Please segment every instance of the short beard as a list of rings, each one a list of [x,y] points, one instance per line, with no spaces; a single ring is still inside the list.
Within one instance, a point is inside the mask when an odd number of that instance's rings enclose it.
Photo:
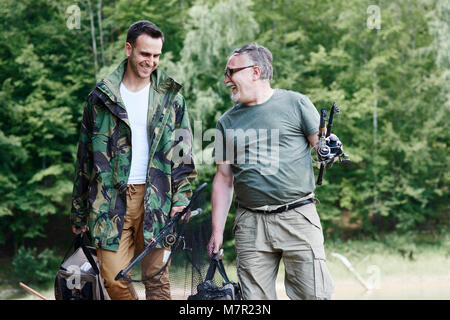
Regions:
[[[141,74],[139,72],[137,64],[134,59],[133,56],[133,50],[132,53],[130,57],[129,56],[129,61],[132,72],[139,78],[143,79],[147,79],[149,77],[147,76],[141,76]]]
[[[231,96],[232,101],[237,102],[238,102],[239,98],[240,100],[240,95],[239,91],[235,94],[232,93]]]

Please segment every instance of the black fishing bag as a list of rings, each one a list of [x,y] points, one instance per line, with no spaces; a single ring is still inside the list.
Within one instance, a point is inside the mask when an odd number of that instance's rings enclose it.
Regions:
[[[111,300],[104,286],[103,278],[101,276],[95,248],[85,244],[85,237],[90,242],[90,234],[82,232],[75,237],[69,250],[66,254],[55,279],[54,290],[56,300]],[[72,247],[74,251],[70,257],[66,258]]]
[[[197,293],[188,297],[188,300],[241,300],[241,292],[239,284],[234,282],[230,281],[227,275],[223,264],[221,258],[220,260],[218,254],[211,258],[210,264],[207,273],[205,277],[205,281],[201,282],[197,287]],[[222,286],[218,286],[214,281],[214,277],[216,268],[218,270],[223,280]]]

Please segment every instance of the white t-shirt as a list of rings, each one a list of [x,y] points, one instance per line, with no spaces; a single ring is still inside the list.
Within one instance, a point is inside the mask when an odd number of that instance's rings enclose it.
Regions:
[[[146,180],[148,161],[149,148],[148,144],[147,125],[147,119],[149,95],[149,89],[150,83],[138,92],[129,91],[121,81],[120,86],[120,93],[126,108],[131,127],[132,160],[128,184],[145,184]]]

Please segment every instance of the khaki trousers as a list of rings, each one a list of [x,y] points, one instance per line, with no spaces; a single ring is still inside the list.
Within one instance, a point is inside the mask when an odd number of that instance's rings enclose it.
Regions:
[[[115,281],[114,278],[119,272],[127,267],[135,255],[143,251],[144,247],[143,229],[145,185],[128,185],[127,192],[127,209],[118,251],[113,251],[97,248],[97,254],[99,261],[101,273],[104,279],[105,287],[112,300],[130,300],[138,298],[134,288],[133,283],[123,280]],[[170,262],[164,271],[151,279],[144,282],[146,295],[146,300],[171,300],[170,294],[169,271]],[[159,271],[165,264],[168,249],[161,248],[154,248],[146,255],[142,261],[142,279]]]
[[[323,235],[319,217],[314,202],[285,212],[273,214],[268,213],[264,214],[254,212],[240,208],[237,209],[235,224],[233,229],[235,236],[235,248],[237,256],[237,273],[242,291],[243,299],[250,300],[277,299],[275,286],[280,260],[283,259],[285,270],[285,283],[286,293],[290,299],[330,299],[334,288],[333,281],[327,268],[323,240]]]

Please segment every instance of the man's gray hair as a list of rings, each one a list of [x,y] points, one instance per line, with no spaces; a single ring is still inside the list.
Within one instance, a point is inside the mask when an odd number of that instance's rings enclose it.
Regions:
[[[259,66],[261,69],[261,78],[268,81],[272,80],[273,76],[273,69],[272,64],[273,58],[271,53],[268,49],[263,46],[259,45],[256,43],[250,43],[245,45],[239,49],[235,49],[232,55],[244,54],[248,57],[252,64]]]

